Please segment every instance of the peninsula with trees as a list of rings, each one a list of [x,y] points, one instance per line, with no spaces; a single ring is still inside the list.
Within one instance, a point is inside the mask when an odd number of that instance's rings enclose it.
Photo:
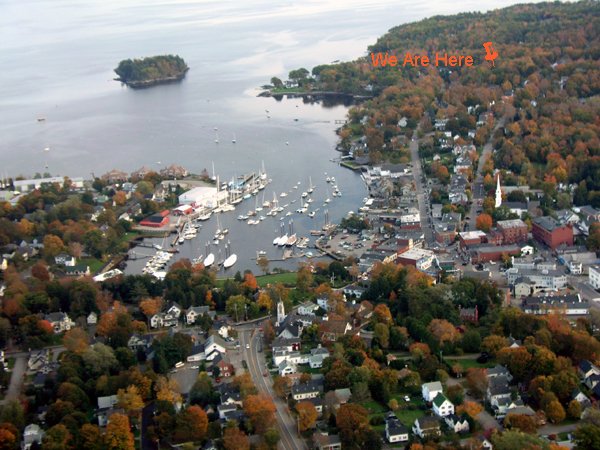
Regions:
[[[178,81],[184,78],[189,68],[183,59],[177,55],[160,55],[138,59],[133,59],[122,60],[114,71],[118,76],[117,80],[133,88],[143,88],[171,82]]]

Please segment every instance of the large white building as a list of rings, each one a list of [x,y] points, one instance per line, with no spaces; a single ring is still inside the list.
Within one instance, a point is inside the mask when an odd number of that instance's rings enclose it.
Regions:
[[[23,180],[17,180],[13,181],[14,189],[17,191],[25,193],[33,190],[38,189],[44,184],[58,184],[62,186],[65,181],[65,177],[50,177],[48,178],[31,179]],[[70,178],[72,188],[80,189],[84,187],[84,180],[80,176],[75,178]]]
[[[589,284],[595,289],[600,289],[600,266],[596,265],[594,265],[589,267]]]
[[[227,201],[227,191],[218,191],[216,187],[195,187],[179,196],[179,203],[183,205],[192,205],[196,207],[202,207],[212,209]]]

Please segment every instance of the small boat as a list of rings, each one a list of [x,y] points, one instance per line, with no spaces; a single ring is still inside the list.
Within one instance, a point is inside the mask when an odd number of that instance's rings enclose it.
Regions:
[[[277,237],[273,240],[273,245],[278,245],[280,238],[279,236]]]
[[[235,133],[233,134],[232,143],[236,143],[236,140]]]
[[[301,195],[302,198],[306,198],[308,196],[308,192],[303,192]]]
[[[307,192],[310,194],[314,191],[314,186],[312,184],[312,180],[310,176],[309,179],[309,188]]]
[[[248,216],[246,215],[239,215],[237,219],[243,221],[248,219]]]
[[[184,239],[183,237],[179,237],[178,242],[179,244],[183,244],[184,243]]]
[[[326,181],[328,184],[331,180],[331,178],[329,177],[328,178],[327,176]]]
[[[285,234],[281,237],[280,237],[277,245],[281,247],[285,246],[287,243],[288,239],[288,235],[286,234]]]
[[[308,217],[313,218],[314,218],[315,214],[315,212],[313,211],[309,213],[308,216]]]
[[[287,197],[287,193],[286,192],[282,192],[280,195],[281,198]]]
[[[218,133],[215,133],[215,141],[214,139],[215,143],[219,144],[217,143],[219,143]]]
[[[231,254],[223,263],[223,267],[226,269],[233,266],[237,261],[237,255],[235,254]]]
[[[266,217],[261,215],[259,218],[259,221],[262,221],[266,219]]]
[[[214,263],[215,257],[213,253],[211,253],[204,259],[203,264],[206,268],[210,266]]]
[[[287,240],[285,245],[289,247],[295,245],[297,241],[297,237],[296,234],[292,234]]]
[[[266,251],[262,250],[258,252],[258,256],[261,257],[267,256],[265,255],[267,254]]]
[[[289,145],[289,143],[287,140],[285,144],[286,146]]]

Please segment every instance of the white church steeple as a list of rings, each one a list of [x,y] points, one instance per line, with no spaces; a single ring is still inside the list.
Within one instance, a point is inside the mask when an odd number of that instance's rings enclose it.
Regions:
[[[495,208],[499,208],[501,206],[502,202],[502,194],[500,182],[500,175],[498,172],[497,181],[497,185],[495,195]]]

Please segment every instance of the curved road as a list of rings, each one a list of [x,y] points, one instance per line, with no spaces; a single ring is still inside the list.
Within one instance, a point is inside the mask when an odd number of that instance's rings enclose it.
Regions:
[[[291,415],[286,403],[277,397],[272,388],[272,380],[270,376],[265,377],[263,374],[268,370],[262,354],[257,351],[261,337],[258,332],[257,328],[238,328],[240,344],[243,351],[244,358],[248,365],[248,370],[259,392],[271,397],[276,407],[276,418],[280,436],[278,448],[286,450],[307,450],[306,442],[298,436],[296,429],[296,422]],[[248,343],[250,348],[245,348]]]

